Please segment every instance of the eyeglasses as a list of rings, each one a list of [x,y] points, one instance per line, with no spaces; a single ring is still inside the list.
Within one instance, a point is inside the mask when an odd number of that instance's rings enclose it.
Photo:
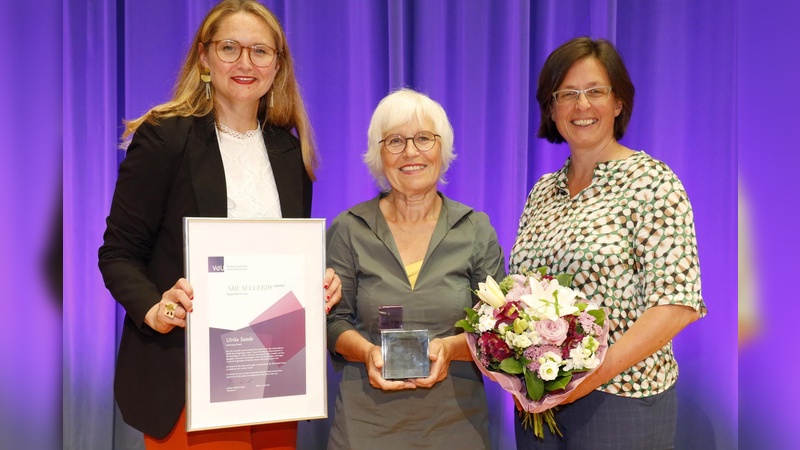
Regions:
[[[393,134],[380,141],[389,153],[396,154],[402,153],[406,148],[408,140],[412,140],[418,151],[427,151],[433,148],[436,141],[436,137],[440,137],[439,135],[426,131],[417,132],[413,137],[405,137],[399,134]]]
[[[572,104],[577,102],[581,94],[584,94],[587,100],[592,103],[606,99],[613,88],[609,86],[598,86],[581,90],[567,89],[556,91],[552,94],[557,104]]]
[[[242,45],[235,40],[225,39],[223,40],[211,41],[210,44],[214,45],[215,51],[220,60],[227,63],[231,63],[235,62],[240,58],[243,48],[248,49],[250,61],[256,66],[262,68],[270,66],[279,52],[276,50],[266,45],[260,44],[248,47]]]

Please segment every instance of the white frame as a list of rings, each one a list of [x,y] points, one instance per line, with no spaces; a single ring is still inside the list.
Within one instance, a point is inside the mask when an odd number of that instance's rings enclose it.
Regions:
[[[187,367],[186,401],[187,431],[192,431],[327,417],[327,379],[326,316],[324,299],[325,245],[325,219],[270,219],[184,218],[185,274],[194,290],[194,304],[186,328]],[[275,317],[257,322],[258,312],[267,316],[269,308],[281,301],[286,305],[293,305],[291,318],[296,321],[300,310],[305,330],[302,342],[290,341],[288,333],[281,333],[290,348],[302,347],[302,352],[292,353],[293,359],[270,366],[264,355],[274,351],[282,359],[284,346],[266,348],[263,339],[255,339],[254,350],[260,367],[248,369],[259,376],[251,377],[242,369],[232,369],[228,364],[245,350],[232,348],[238,344],[221,339],[212,350],[210,332],[230,331],[227,336],[268,336],[269,323],[276,326],[280,323]],[[224,274],[216,272],[219,265],[212,265],[213,257],[226,257]],[[305,388],[290,373],[305,373]],[[217,365],[212,378],[211,364],[215,357]],[[295,391],[290,394],[282,393],[282,386]],[[277,387],[270,387],[269,380],[278,380]],[[254,327],[234,328],[244,323]],[[252,330],[260,326],[261,335]],[[225,379],[225,387],[220,381],[221,374]],[[250,397],[236,399],[237,394]]]

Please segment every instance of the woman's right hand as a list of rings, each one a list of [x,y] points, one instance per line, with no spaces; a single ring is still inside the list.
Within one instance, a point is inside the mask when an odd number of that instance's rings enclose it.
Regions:
[[[371,345],[364,358],[370,384],[374,388],[386,391],[392,391],[408,389],[416,389],[416,385],[412,382],[407,380],[387,380],[382,377],[382,368],[384,363],[380,346]]]
[[[193,289],[189,282],[184,278],[180,278],[172,288],[163,293],[161,300],[148,311],[144,319],[145,323],[156,331],[163,334],[170,332],[173,328],[178,327],[185,328],[187,312],[191,312],[193,307]]]

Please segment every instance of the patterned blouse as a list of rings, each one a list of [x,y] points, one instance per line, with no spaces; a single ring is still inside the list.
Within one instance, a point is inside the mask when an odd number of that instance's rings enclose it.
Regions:
[[[558,171],[544,175],[531,190],[521,217],[517,237],[510,256],[510,273],[532,270],[545,265],[551,273],[574,273],[573,287],[580,289],[587,297],[604,306],[609,313],[610,324],[609,345],[617,341],[649,307],[672,304],[690,306],[704,316],[706,308],[701,295],[701,285],[692,209],[682,184],[668,167],[643,152],[639,152],[625,159],[597,163],[591,185],[571,199],[567,187],[567,172],[571,159]],[[675,383],[679,372],[670,341],[662,348],[612,379],[601,388],[605,392],[630,397],[647,397],[663,392]]]

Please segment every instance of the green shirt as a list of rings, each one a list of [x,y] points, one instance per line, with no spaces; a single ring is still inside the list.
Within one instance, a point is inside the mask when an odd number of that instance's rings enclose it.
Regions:
[[[443,205],[413,290],[394,240],[378,205],[379,198],[354,206],[336,218],[327,232],[327,263],[342,279],[342,301],[333,308],[328,317],[328,345],[335,368],[343,370],[335,410],[335,419],[330,433],[329,449],[418,448],[484,449],[490,447],[488,428],[488,412],[481,374],[472,362],[452,360],[447,378],[428,389],[384,392],[369,385],[364,363],[345,362],[335,351],[336,341],[344,331],[355,330],[376,346],[381,342],[377,308],[387,305],[402,305],[404,329],[428,329],[430,339],[446,337],[464,331],[454,327],[455,322],[465,317],[465,310],[479,301],[472,291],[490,275],[500,280],[504,275],[503,254],[487,215],[440,195]]]

